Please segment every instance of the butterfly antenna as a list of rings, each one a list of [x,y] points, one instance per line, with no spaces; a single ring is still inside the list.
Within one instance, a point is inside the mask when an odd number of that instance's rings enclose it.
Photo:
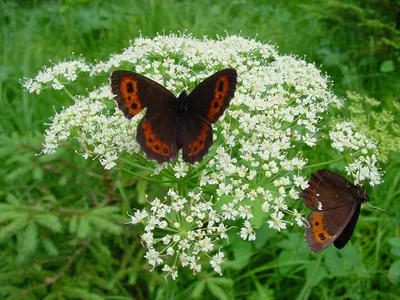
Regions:
[[[385,212],[387,212],[387,210],[374,206],[368,203],[366,203],[364,204],[371,208],[379,210]]]

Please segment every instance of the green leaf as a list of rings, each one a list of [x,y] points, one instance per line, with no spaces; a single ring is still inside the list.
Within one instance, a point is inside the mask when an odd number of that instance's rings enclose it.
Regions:
[[[241,269],[245,267],[247,265],[250,258],[252,254],[252,247],[250,242],[244,241],[240,239],[240,236],[239,239],[235,241],[231,241],[233,246],[232,249],[233,247],[234,260],[231,261],[229,260],[224,263],[224,267],[228,268]]]
[[[326,276],[327,278],[327,272],[325,268],[317,261],[316,261],[312,263],[307,266],[306,271],[307,284],[311,286],[317,286]]]
[[[395,255],[396,256],[400,257],[400,237],[394,237],[389,239],[389,243],[392,247],[391,248],[391,254]]]
[[[48,228],[49,229],[54,232],[61,232],[62,226],[61,221],[60,223],[59,217],[55,216],[51,214],[41,214],[35,216],[35,221],[43,226]]]
[[[75,233],[77,232],[78,224],[78,219],[76,215],[73,215],[70,220],[69,225],[69,232],[71,233]]]
[[[194,298],[200,298],[203,294],[205,286],[205,281],[203,280],[198,280],[194,285],[194,287],[191,293],[191,296]]]
[[[30,221],[24,232],[24,252],[28,254],[31,254],[35,252],[37,247],[38,241],[38,231],[36,223],[32,221]]]
[[[77,236],[82,239],[87,237],[91,228],[89,221],[86,217],[81,217],[79,221],[79,223],[77,232]]]
[[[99,217],[91,215],[90,214],[87,218],[91,225],[95,226],[99,229],[104,230],[117,235],[121,233],[122,232],[122,228],[121,225],[117,225],[112,222],[109,221],[104,218]]]
[[[387,60],[383,62],[380,67],[380,72],[385,73],[393,72],[395,70],[395,66],[393,61],[391,60]]]
[[[41,239],[41,243],[44,249],[49,256],[55,257],[59,255],[59,252],[55,245],[54,245],[53,241],[47,238],[46,238],[42,240]]]
[[[391,266],[388,273],[389,278],[394,284],[399,285],[400,285],[400,260],[396,261],[391,265]]]
[[[333,276],[339,277],[344,276],[349,276],[349,273],[344,266],[344,261],[338,258],[338,252],[335,248],[331,247],[325,251],[324,259],[324,263],[329,273]]]
[[[6,200],[7,202],[15,206],[21,205],[21,204],[20,200],[16,197],[15,196],[14,194],[9,193],[8,195],[7,193]]]
[[[268,227],[270,226],[266,223],[265,223],[258,229],[256,229],[256,239],[254,242],[255,247],[258,249],[262,248],[269,239],[275,236],[279,232],[276,230]]]
[[[28,217],[26,216],[19,218],[6,225],[1,227],[0,232],[0,239],[2,239],[9,235],[14,234],[16,234],[19,230],[20,229],[26,226],[27,226],[28,221]]]
[[[207,285],[208,288],[213,295],[218,299],[224,300],[228,300],[229,298],[226,294],[224,290],[225,289],[223,289],[217,285],[210,282],[208,282]]]

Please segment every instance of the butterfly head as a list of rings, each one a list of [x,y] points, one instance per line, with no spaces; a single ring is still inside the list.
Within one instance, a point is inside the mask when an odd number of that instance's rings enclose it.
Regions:
[[[188,96],[185,90],[181,92],[177,99],[177,113],[182,114],[183,114],[186,109],[186,107]]]

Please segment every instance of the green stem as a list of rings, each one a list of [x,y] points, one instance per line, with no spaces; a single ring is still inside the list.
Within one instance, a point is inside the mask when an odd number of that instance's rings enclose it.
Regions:
[[[344,156],[343,158],[337,159],[332,160],[324,162],[311,165],[304,166],[303,169],[312,168],[328,165],[332,163],[339,162],[345,160]]]
[[[149,171],[154,171],[153,169],[146,167],[145,166],[133,163],[125,159],[121,158],[120,159],[120,160],[130,165],[131,166],[141,169]]]
[[[130,170],[121,166],[119,168],[124,171],[130,174],[131,174],[136,177],[140,178],[149,182],[158,183],[174,183],[177,181],[163,180],[157,180],[143,176],[136,174],[138,173],[133,172]]]

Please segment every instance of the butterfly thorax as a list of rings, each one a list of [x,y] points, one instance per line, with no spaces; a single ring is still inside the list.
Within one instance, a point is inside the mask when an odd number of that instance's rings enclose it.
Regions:
[[[187,103],[188,97],[188,96],[185,90],[178,96],[177,101],[177,113],[179,114],[183,114],[186,110]]]

